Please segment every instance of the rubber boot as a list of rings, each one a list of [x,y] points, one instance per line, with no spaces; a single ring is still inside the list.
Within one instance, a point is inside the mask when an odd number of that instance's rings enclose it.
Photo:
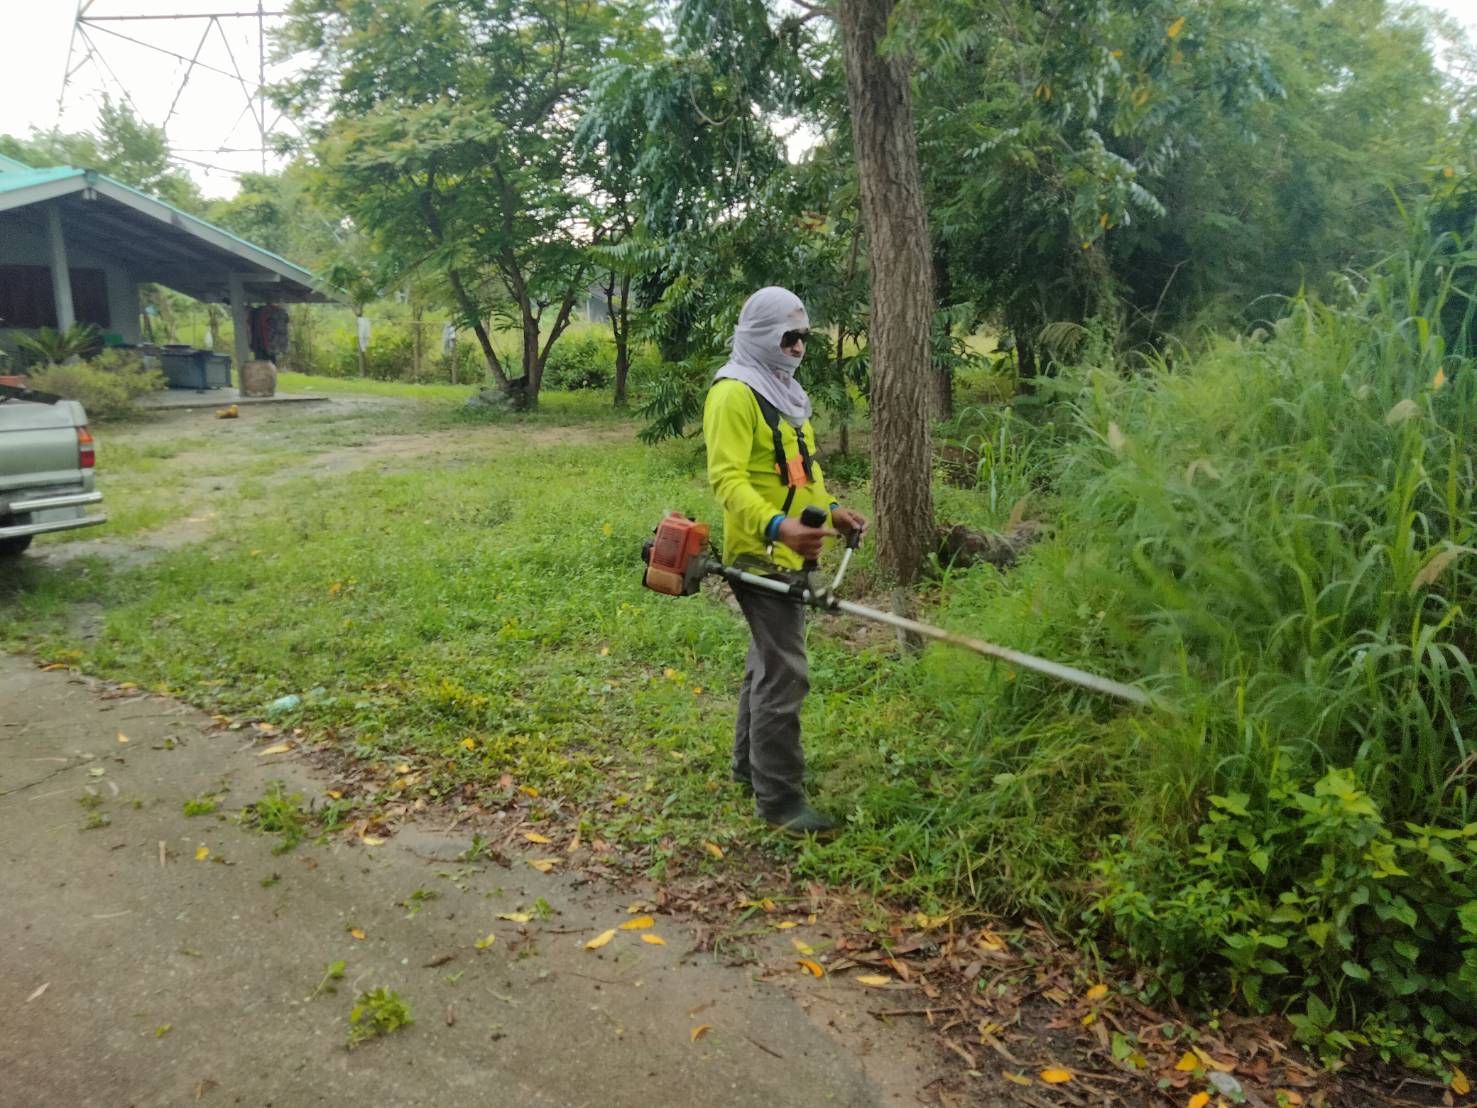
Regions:
[[[817,834],[825,834],[834,831],[837,825],[834,818],[812,807],[805,800],[798,800],[788,807],[774,812],[758,811],[758,815],[772,826],[794,835]]]

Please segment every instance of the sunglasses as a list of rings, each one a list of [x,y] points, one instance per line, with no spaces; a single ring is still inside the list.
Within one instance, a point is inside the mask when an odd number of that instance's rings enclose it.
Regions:
[[[808,342],[810,337],[810,330],[788,331],[783,334],[781,338],[781,347],[789,347],[801,342]]]

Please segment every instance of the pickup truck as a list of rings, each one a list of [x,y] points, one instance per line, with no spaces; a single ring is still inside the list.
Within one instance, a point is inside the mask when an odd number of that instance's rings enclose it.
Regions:
[[[82,404],[31,390],[0,384],[0,558],[19,556],[30,544],[34,535],[105,523],[106,515],[86,513],[86,509],[102,500],[94,481],[95,450]]]

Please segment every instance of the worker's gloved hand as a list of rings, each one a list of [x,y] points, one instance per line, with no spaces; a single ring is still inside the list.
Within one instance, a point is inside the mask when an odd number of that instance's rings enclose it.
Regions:
[[[854,510],[837,506],[832,510],[831,515],[832,523],[841,534],[859,539],[866,531],[869,524],[866,518]]]
[[[808,561],[818,559],[822,549],[824,539],[837,536],[839,532],[829,527],[811,528],[795,519],[786,518],[780,523],[776,539]]]

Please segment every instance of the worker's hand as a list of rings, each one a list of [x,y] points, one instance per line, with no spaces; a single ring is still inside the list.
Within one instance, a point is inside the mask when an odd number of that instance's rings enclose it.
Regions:
[[[797,520],[787,517],[781,522],[776,536],[777,540],[808,561],[818,559],[825,538],[838,536],[838,532],[829,527],[811,528]]]
[[[869,524],[866,518],[854,510],[837,506],[832,510],[831,515],[832,522],[838,531],[842,534],[859,540],[865,533]]]

